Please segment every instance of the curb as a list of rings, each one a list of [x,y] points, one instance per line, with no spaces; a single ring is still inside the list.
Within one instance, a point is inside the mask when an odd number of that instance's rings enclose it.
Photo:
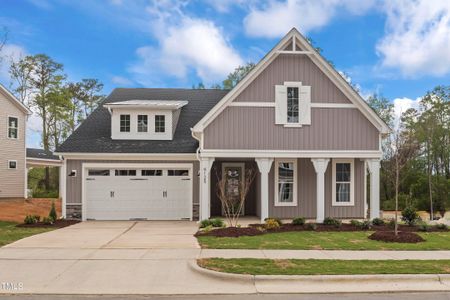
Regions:
[[[242,282],[245,281],[254,283],[258,293],[346,293],[353,292],[357,293],[364,292],[414,292],[437,291],[450,291],[450,274],[397,274],[363,275],[248,275],[225,273],[211,270],[200,267],[196,261],[189,261],[189,267],[194,271],[203,275],[215,278],[219,280],[236,281]]]

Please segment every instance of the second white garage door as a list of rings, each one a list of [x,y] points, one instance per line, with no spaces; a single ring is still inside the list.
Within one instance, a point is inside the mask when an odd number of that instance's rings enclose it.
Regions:
[[[192,219],[192,168],[183,166],[166,168],[160,166],[133,168],[120,166],[110,167],[96,167],[85,168],[85,208],[86,219],[105,220],[131,220],[135,219],[158,220],[171,220]]]

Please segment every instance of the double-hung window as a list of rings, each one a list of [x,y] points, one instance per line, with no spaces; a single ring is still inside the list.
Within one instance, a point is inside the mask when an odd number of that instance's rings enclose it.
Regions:
[[[299,123],[299,88],[297,87],[287,87],[287,122],[290,123]]]
[[[120,132],[130,132],[130,115],[120,115]]]
[[[155,132],[160,133],[164,133],[165,131],[165,115],[155,115]]]
[[[146,115],[138,115],[137,118],[137,126],[138,132],[147,132],[148,130],[148,116]]]
[[[13,139],[18,139],[18,118],[14,117],[8,117],[8,138]]]
[[[332,170],[333,187],[332,206],[354,206],[354,159],[333,159],[333,165]]]
[[[288,160],[284,159],[282,160],[277,160],[275,166],[275,206],[297,206],[297,160]]]

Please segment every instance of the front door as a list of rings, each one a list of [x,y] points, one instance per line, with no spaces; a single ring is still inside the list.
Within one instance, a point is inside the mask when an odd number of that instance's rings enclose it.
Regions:
[[[225,182],[225,192],[228,198],[232,199],[232,203],[236,204],[231,208],[237,211],[239,207],[240,199],[241,185],[243,181],[245,174],[245,163],[222,163],[222,177]],[[245,206],[243,206],[240,215],[244,215],[244,210]],[[224,215],[224,212],[222,208],[222,215]]]

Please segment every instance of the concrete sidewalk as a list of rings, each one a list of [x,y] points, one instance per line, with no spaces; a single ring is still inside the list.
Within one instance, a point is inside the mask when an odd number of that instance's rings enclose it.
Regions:
[[[378,251],[372,251],[364,250],[358,251],[336,250],[266,250],[224,249],[202,249],[199,254],[199,258],[208,258],[212,257],[227,258],[257,258],[280,259],[326,259],[349,260],[450,260],[450,251]]]

